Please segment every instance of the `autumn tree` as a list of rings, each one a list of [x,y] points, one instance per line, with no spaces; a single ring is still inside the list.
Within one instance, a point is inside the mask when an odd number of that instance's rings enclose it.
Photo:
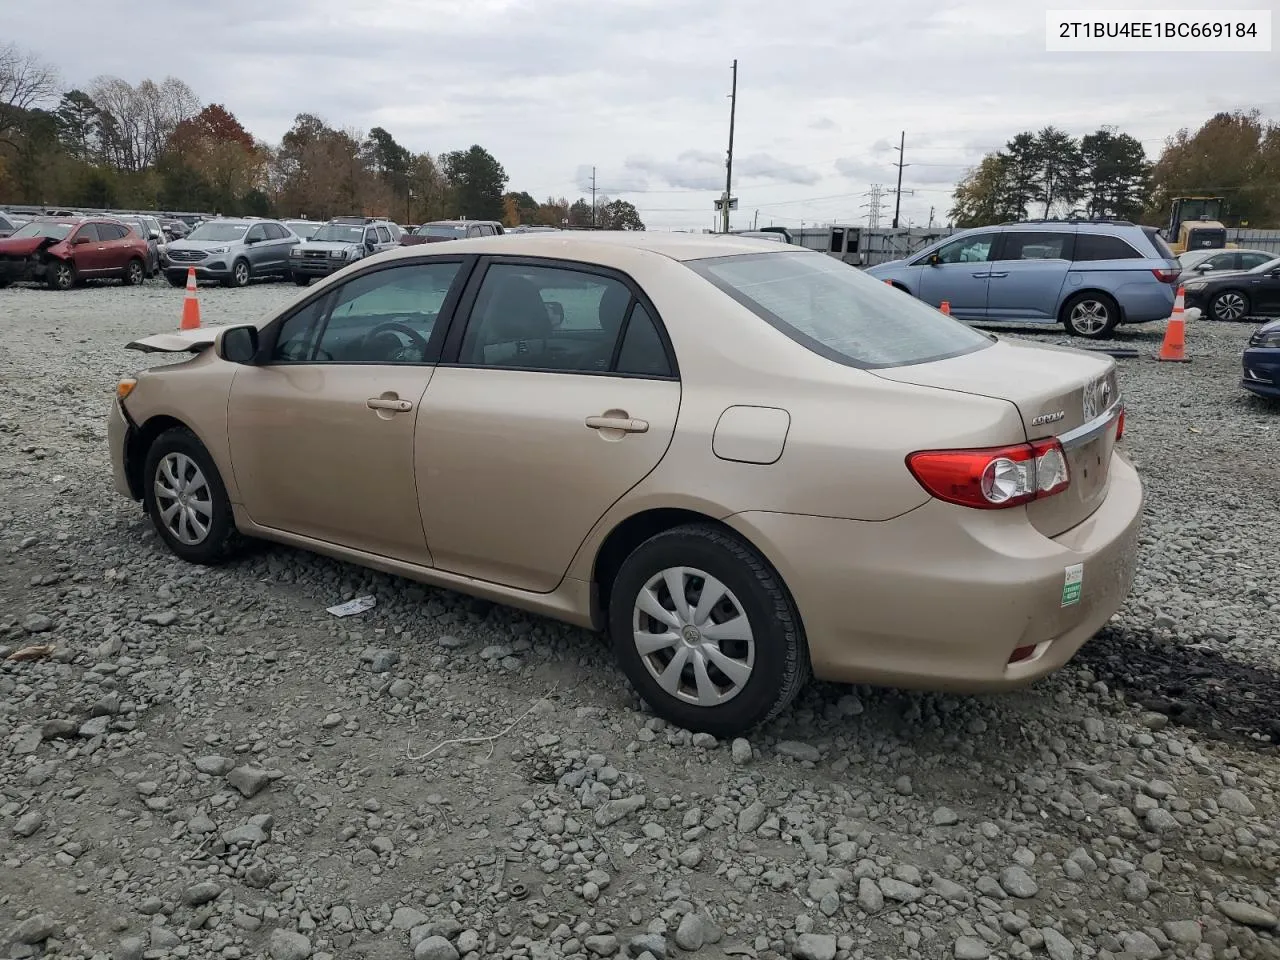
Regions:
[[[99,132],[106,159],[121,171],[140,171],[152,166],[160,156],[177,127],[183,121],[193,118],[200,110],[200,100],[182,80],[168,76],[160,85],[146,78],[135,87],[119,77],[101,76],[94,80],[88,95],[100,107]]]
[[[448,185],[440,164],[430,153],[411,155],[407,168],[409,194],[408,221],[420,223],[448,217]]]
[[[558,198],[548,197],[546,201],[538,205],[536,217],[528,222],[534,225],[552,226],[559,228],[565,225],[569,218],[569,201],[565,197]]]
[[[472,145],[468,150],[448,152],[443,158],[443,168],[452,193],[452,204],[457,215],[479,220],[501,220],[504,212],[502,200],[508,177],[501,164],[486,150],[478,145]]]
[[[209,104],[193,117],[178,123],[158,164],[165,184],[164,193],[171,206],[210,206],[221,212],[237,212],[242,209],[243,198],[262,185],[266,154],[234,115],[221,104]]]
[[[38,57],[13,43],[0,43],[0,141],[16,148],[18,135],[23,132],[23,126],[29,112],[55,99],[59,91],[59,77],[55,68]]]
[[[524,191],[506,193],[503,198],[504,212],[503,222],[505,226],[511,227],[523,224],[537,224],[539,204],[530,194]]]
[[[1012,198],[1009,186],[1009,157],[1000,153],[991,153],[984,157],[977,167],[970,169],[956,186],[949,216],[954,225],[959,228],[982,226],[1017,218],[1020,213],[1012,206],[1016,201]]]

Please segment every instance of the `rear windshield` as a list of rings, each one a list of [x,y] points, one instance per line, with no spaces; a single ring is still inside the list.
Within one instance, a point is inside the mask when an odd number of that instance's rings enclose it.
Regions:
[[[692,260],[685,264],[748,309],[802,345],[833,361],[860,368],[881,368],[923,363],[968,353],[991,345],[993,340],[904,293],[864,275],[861,271],[825,254],[786,250],[775,252]]]
[[[466,234],[466,229],[460,226],[444,225],[425,225],[416,229],[415,234],[422,237],[450,239],[463,238]]]
[[[1156,249],[1160,257],[1172,260],[1177,258],[1177,257],[1156,228],[1144,228],[1144,231]]]

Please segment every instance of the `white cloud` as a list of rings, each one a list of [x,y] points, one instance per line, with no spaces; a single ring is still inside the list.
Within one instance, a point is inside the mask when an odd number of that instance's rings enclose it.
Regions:
[[[759,207],[762,220],[859,219],[860,196],[873,181],[893,185],[899,134],[906,132],[903,215],[923,222],[932,206],[945,211],[956,176],[1021,130],[1053,124],[1078,135],[1111,123],[1143,140],[1151,153],[1180,126],[1196,126],[1217,110],[1257,106],[1274,117],[1278,112],[1275,55],[1046,54],[1043,15],[1055,0],[939,0],[927,5],[834,5],[826,0],[734,0],[732,15],[701,0],[311,0],[302,6],[223,0],[216,6],[166,5],[162,14],[121,19],[115,4],[83,3],[51,33],[47,9],[11,2],[5,12],[5,36],[59,64],[68,82],[83,85],[100,72],[135,81],[167,71],[183,77],[206,102],[221,102],[258,136],[276,142],[300,112],[312,112],[339,127],[385,127],[410,149],[439,152],[479,143],[495,154],[511,176],[511,187],[535,195],[585,195],[595,165],[598,190],[633,201],[651,227],[703,226],[710,222],[711,200],[723,190],[732,57],[740,60],[733,185],[743,222]],[[1127,7],[1159,9],[1165,0],[1128,0]],[[1233,0],[1234,7],[1270,8],[1264,0]],[[1105,0],[1077,0],[1076,6],[1106,8]]]

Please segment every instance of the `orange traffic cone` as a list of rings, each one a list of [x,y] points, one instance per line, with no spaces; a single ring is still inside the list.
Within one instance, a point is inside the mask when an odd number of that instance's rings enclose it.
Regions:
[[[1162,345],[1157,357],[1158,361],[1190,362],[1185,352],[1185,300],[1183,287],[1179,285],[1172,313],[1168,320]]]
[[[181,330],[195,329],[201,327],[199,303],[197,297],[197,291],[196,273],[194,268],[189,268],[180,327]]]
[[[890,279],[885,279],[883,282],[888,285],[892,286],[894,282]]]
[[[950,316],[951,311],[949,301],[943,300],[940,305],[939,310],[945,315]]]

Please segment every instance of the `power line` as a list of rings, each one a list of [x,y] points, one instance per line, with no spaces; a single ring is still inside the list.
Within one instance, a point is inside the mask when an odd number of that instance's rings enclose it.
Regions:
[[[860,208],[868,209],[868,226],[872,229],[879,228],[880,218],[882,214],[883,196],[883,185],[874,183],[865,195],[869,198],[868,203],[862,204]]]

